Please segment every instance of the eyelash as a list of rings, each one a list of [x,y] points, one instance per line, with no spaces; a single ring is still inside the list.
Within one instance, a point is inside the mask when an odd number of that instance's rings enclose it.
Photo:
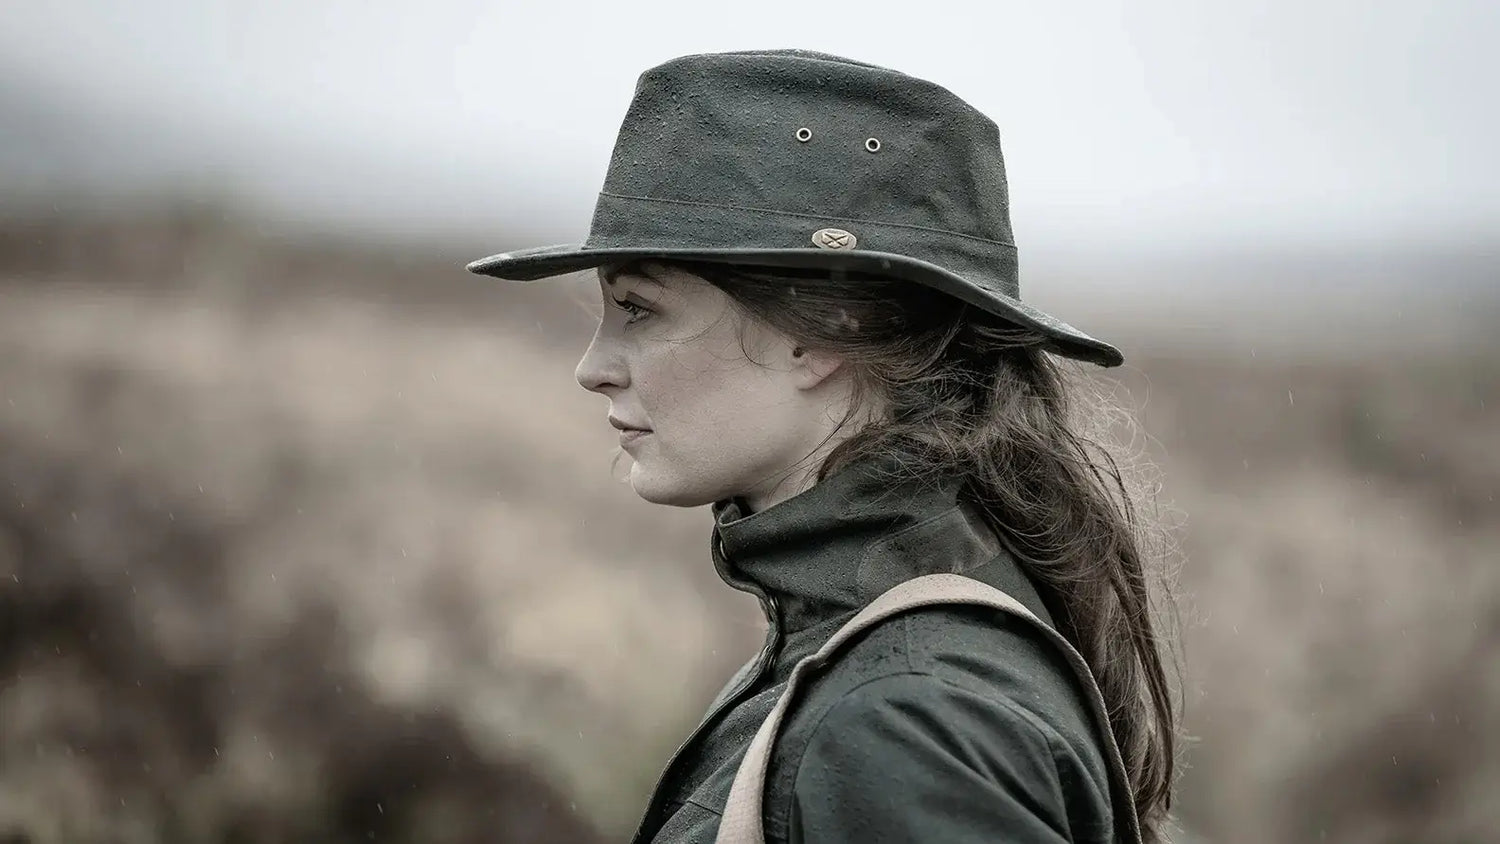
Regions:
[[[628,316],[626,323],[629,324],[638,321],[646,315],[650,313],[650,309],[637,303],[626,300],[615,299],[611,296],[610,301],[618,308],[626,312]]]

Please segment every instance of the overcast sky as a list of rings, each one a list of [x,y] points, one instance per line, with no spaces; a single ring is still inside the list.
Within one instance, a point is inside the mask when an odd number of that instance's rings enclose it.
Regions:
[[[789,46],[823,50],[885,65],[943,84],[994,118],[1002,130],[1022,251],[1108,255],[1117,250],[1175,250],[1492,237],[1500,228],[1500,4],[1490,0],[1377,4],[1339,0],[1076,2],[681,2],[281,0],[50,1],[8,4],[0,34],[0,68],[12,93],[92,123],[81,149],[105,172],[135,168],[211,183],[308,216],[428,231],[495,232],[498,248],[581,237],[638,72],[672,56],[693,52]],[[51,139],[23,155],[46,179]]]

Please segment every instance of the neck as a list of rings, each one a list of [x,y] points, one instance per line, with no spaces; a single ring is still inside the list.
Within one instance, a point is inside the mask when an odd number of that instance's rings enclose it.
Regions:
[[[766,509],[806,491],[816,484],[819,470],[829,456],[837,447],[876,419],[875,414],[869,414],[856,421],[852,420],[817,432],[817,444],[801,458],[781,473],[772,477],[759,489],[744,494],[738,497],[742,510],[746,515]],[[849,396],[844,396],[843,402],[851,400]],[[830,414],[829,419],[836,418]]]
[[[818,470],[825,456],[818,456],[815,460],[811,459],[802,461],[790,470],[772,479],[763,490],[746,494],[739,497],[745,514],[759,512],[798,495],[815,485]]]

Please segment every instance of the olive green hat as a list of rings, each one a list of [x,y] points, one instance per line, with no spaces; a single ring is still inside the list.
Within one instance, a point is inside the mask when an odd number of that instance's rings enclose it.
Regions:
[[[1003,159],[996,124],[945,88],[895,71],[822,53],[794,49],[692,55],[674,59],[642,73],[618,136],[586,242],[505,252],[468,264],[470,272],[525,282],[629,259],[652,257],[763,266],[844,269],[924,283],[1044,336],[1048,351],[1109,367],[1123,362],[1119,350],[1021,302]]]

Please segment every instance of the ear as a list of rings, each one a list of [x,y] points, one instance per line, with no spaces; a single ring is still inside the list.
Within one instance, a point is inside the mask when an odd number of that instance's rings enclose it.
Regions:
[[[844,362],[841,358],[830,353],[799,347],[787,351],[791,372],[799,389],[812,389],[820,385],[840,368]]]

